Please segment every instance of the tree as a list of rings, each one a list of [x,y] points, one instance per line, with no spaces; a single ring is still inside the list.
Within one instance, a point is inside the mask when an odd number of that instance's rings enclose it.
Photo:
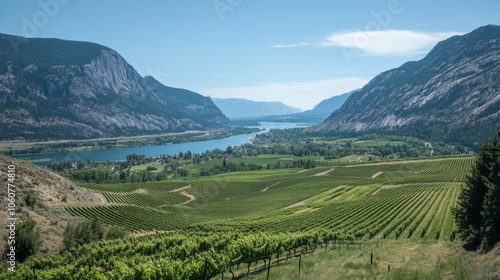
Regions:
[[[74,225],[68,224],[64,232],[63,238],[63,243],[66,249],[78,246],[95,242],[106,239],[113,239],[124,238],[127,234],[126,230],[120,227],[116,226],[106,226],[96,217],[92,218],[92,219],[75,224]]]
[[[486,142],[482,147],[479,153],[471,174],[467,176],[466,185],[458,197],[458,205],[453,211],[460,236],[467,244],[475,248],[481,245],[482,249],[486,250],[500,240],[500,135],[500,130],[493,139]]]
[[[492,146],[491,150],[493,161],[489,167],[489,173],[486,179],[486,184],[487,190],[483,204],[483,207],[481,212],[482,220],[481,228],[480,228],[482,239],[481,246],[483,250],[488,250],[493,247],[496,243],[500,241],[500,131],[492,142]]]
[[[63,243],[66,249],[73,247],[98,241],[103,238],[105,229],[100,221],[96,216],[93,219],[79,223],[74,225],[68,224],[64,232],[63,237]]]
[[[16,259],[22,262],[30,256],[35,254],[39,249],[42,243],[39,231],[35,230],[36,222],[31,218],[29,218],[24,221],[20,223],[16,226],[15,233],[15,244],[8,244],[8,249],[11,246],[15,246]]]

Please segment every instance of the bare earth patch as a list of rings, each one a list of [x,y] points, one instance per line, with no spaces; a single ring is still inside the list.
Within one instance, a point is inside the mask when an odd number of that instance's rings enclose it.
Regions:
[[[185,191],[181,191],[183,192],[180,192],[180,194],[185,196],[189,198],[189,200],[185,202],[179,204],[177,205],[182,205],[190,203],[196,200],[196,197],[194,195],[190,194]]]
[[[298,174],[303,173],[309,170],[310,169],[305,169],[301,170],[295,173]]]
[[[328,170],[323,172],[317,173],[311,176],[324,176],[326,175],[335,169],[335,167],[332,168]]]
[[[308,199],[301,201],[288,206],[282,209],[289,209],[291,208],[305,205],[305,203]]]
[[[134,189],[133,193],[147,193],[147,190],[145,189],[140,188],[135,190]]]
[[[284,181],[280,181],[278,182],[268,186],[261,190],[260,191],[260,192],[264,192],[268,190],[270,188],[278,184],[283,182]]]
[[[385,172],[378,172],[374,174],[374,176],[373,174],[371,178],[373,179],[379,176]]]
[[[312,212],[313,208],[303,208],[305,209],[298,210],[295,212],[294,213],[294,214],[298,214],[306,212]]]
[[[372,195],[378,194],[377,193],[382,190],[387,189],[397,188],[402,186],[404,185],[383,185],[383,186],[379,188],[374,192],[373,191]]]
[[[109,203],[105,197],[105,196],[101,194],[97,194],[97,195],[105,205],[108,205]]]
[[[169,191],[171,193],[175,192],[179,192],[189,188],[192,186],[190,185],[189,185],[176,189]]]

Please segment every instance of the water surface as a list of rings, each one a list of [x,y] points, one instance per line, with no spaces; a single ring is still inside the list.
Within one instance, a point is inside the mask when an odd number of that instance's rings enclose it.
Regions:
[[[125,160],[127,155],[134,154],[139,154],[148,156],[171,155],[189,151],[193,153],[201,153],[209,150],[218,149],[225,149],[229,146],[239,146],[247,143],[251,143],[251,139],[255,138],[257,133],[243,134],[221,139],[160,145],[135,147],[121,147],[93,150],[74,151],[66,152],[39,154],[14,155],[13,157],[20,158],[26,158],[33,161],[37,165],[47,165],[51,162],[74,161],[121,161]],[[282,123],[262,122],[260,126],[254,126],[266,130],[273,129],[282,129],[298,127],[306,127],[296,123]]]

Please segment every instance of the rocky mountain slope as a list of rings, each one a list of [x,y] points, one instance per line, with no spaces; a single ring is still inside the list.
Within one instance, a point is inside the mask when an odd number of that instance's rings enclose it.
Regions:
[[[222,111],[228,118],[252,118],[266,116],[272,116],[283,115],[301,112],[301,110],[297,108],[284,104],[281,102],[261,102],[244,99],[236,98],[214,98],[213,101]]]
[[[326,133],[348,131],[354,132],[373,131],[408,134],[431,140],[440,140],[459,143],[476,148],[485,139],[492,136],[500,126],[500,26],[489,25],[477,29],[468,34],[452,37],[437,44],[426,57],[419,61],[405,63],[398,68],[387,71],[377,76],[358,92],[354,93],[339,110],[335,111],[328,119],[311,129],[310,131]]]
[[[0,33],[0,125],[1,133],[0,140],[12,139],[33,140],[94,138],[112,136],[122,136],[229,127],[230,123],[209,97],[205,97],[187,90],[167,87],[150,77],[143,78],[115,50],[93,43],[68,41],[55,39],[29,39]]]

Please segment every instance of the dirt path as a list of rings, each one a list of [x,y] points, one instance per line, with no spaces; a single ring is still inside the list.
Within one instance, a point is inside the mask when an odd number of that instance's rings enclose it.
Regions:
[[[191,185],[189,185],[176,189],[169,191],[169,193],[178,192],[182,191],[191,187]]]
[[[375,195],[382,190],[387,189],[397,188],[405,185],[401,184],[398,184],[400,185],[384,185],[379,188],[372,193],[372,195]]]
[[[378,172],[376,173],[373,175],[372,175],[371,179],[373,179],[379,176],[385,172]]]
[[[184,205],[192,202],[196,200],[196,197],[194,195],[190,194],[185,191],[181,191],[183,192],[180,192],[180,194],[185,196],[189,198],[189,200],[185,202],[183,202],[177,205]]]
[[[264,188],[265,189],[260,190],[260,192],[264,192],[268,190],[270,188],[274,186],[283,182],[284,181],[281,181],[277,182]]]
[[[304,169],[302,170],[301,170],[295,173],[298,174],[303,173],[311,169]]]
[[[311,176],[324,176],[326,175],[335,169],[335,167],[332,168],[328,170],[323,172],[317,173]]]

